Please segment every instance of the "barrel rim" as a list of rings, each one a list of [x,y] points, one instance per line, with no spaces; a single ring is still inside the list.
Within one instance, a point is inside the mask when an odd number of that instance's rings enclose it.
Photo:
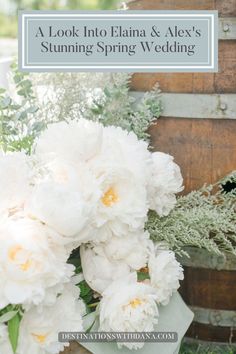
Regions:
[[[205,249],[191,246],[189,247],[185,247],[184,250],[188,253],[189,257],[185,256],[177,256],[178,260],[183,266],[195,268],[200,268],[218,270],[218,271],[222,270],[235,271],[236,269],[236,255],[231,254],[231,253],[219,255],[211,253],[211,252]]]

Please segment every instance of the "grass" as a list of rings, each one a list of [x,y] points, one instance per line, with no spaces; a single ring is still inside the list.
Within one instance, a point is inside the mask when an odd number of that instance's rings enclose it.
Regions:
[[[189,344],[183,343],[185,344],[182,344],[179,354],[236,354],[236,345],[235,347],[229,346],[217,346],[213,345],[193,344]]]

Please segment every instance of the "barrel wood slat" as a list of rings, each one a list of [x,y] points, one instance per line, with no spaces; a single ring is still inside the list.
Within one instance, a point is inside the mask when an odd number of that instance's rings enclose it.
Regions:
[[[140,91],[146,91],[151,89],[158,82],[162,91],[165,92],[180,93],[229,93],[236,92],[236,35],[234,40],[219,41],[219,73],[137,73],[133,75],[131,86],[134,89]]]
[[[236,141],[235,134],[236,121],[232,120],[222,120],[198,119],[172,118],[160,118],[157,124],[150,128],[151,138],[151,144],[155,150],[163,151],[174,156],[177,163],[181,166],[181,170],[184,176],[185,193],[202,186],[205,182],[212,183],[218,180],[228,173],[232,172],[232,166],[236,166]]]
[[[182,287],[181,290],[182,293],[188,296],[188,303],[190,306],[209,309],[220,310],[236,311],[236,291],[235,272],[223,270],[219,271],[211,269],[196,268],[190,267],[185,267],[185,279],[187,280]],[[236,327],[236,317],[233,325]],[[236,342],[236,336],[235,339]]]

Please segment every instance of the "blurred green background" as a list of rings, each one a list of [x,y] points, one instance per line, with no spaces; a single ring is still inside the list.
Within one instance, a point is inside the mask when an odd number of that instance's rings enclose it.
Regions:
[[[99,10],[103,10],[116,9],[119,5],[121,1],[115,0],[0,0],[0,37],[15,38],[17,37],[17,13],[19,9],[38,10]]]

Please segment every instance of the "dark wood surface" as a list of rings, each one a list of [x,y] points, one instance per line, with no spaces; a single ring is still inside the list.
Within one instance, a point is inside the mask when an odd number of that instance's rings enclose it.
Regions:
[[[202,340],[203,341],[207,341],[211,342],[211,341],[223,343],[236,343],[236,329],[232,329],[227,327],[218,327],[210,325],[193,322],[188,330],[186,334],[187,337],[189,337]]]
[[[236,311],[236,271],[225,271],[223,270],[219,271],[211,269],[204,269],[188,267],[184,267],[185,280],[182,282],[180,292],[183,297],[188,305],[204,308],[219,310],[223,310]]]
[[[214,183],[236,168],[236,120],[208,119],[192,119],[167,117],[158,119],[156,124],[150,128],[151,139],[151,143],[155,151],[161,151],[173,155],[177,164],[180,166],[184,179],[185,188],[184,193],[188,193],[192,190],[202,187],[204,183]]]

